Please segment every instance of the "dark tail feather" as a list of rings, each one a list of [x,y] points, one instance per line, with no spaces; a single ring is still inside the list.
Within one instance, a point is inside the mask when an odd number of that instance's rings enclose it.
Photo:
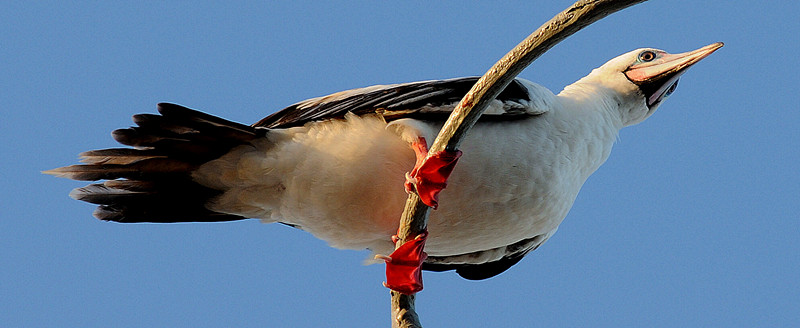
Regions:
[[[237,146],[245,144],[264,135],[265,129],[259,129],[226,120],[174,104],[159,104],[158,109],[161,115],[147,114],[134,115],[133,120],[138,126],[114,131],[112,135],[119,143],[137,148],[116,148],[88,151],[80,154],[83,164],[59,168],[43,172],[56,176],[85,181],[108,180],[103,182],[76,189],[69,194],[72,198],[100,205],[93,215],[99,219],[120,222],[210,222],[239,220],[245,217],[215,212],[206,208],[206,204],[221,192],[195,183],[190,173],[204,163],[218,158]]]

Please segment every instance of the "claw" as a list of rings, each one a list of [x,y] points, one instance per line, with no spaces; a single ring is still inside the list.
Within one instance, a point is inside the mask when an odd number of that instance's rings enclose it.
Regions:
[[[384,284],[386,287],[404,294],[410,295],[423,290],[421,267],[422,264],[427,257],[423,250],[425,242],[427,238],[427,232],[424,232],[412,239],[408,241],[395,250],[390,256],[384,256],[380,257],[386,262],[386,272],[387,280]]]
[[[388,256],[381,254],[376,254],[375,256],[374,254],[374,259],[377,260],[382,260],[387,263],[391,262],[392,260],[393,259],[389,256]]]
[[[435,209],[438,207],[438,195],[447,185],[447,180],[455,166],[457,161],[462,154],[462,151],[443,151],[433,154],[426,160],[428,152],[427,144],[424,137],[419,137],[417,142],[411,143],[416,155],[416,162],[415,166],[411,172],[406,174],[406,178],[405,187],[407,192],[416,192],[419,196],[422,202]]]

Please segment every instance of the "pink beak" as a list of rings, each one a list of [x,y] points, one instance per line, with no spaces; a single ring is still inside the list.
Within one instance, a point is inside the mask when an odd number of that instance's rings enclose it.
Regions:
[[[644,91],[647,98],[647,103],[649,107],[657,103],[673,90],[680,76],[691,66],[723,46],[723,42],[717,42],[693,51],[677,54],[673,54],[661,53],[659,57],[653,61],[636,64],[630,67],[625,73],[629,80],[638,85]]]

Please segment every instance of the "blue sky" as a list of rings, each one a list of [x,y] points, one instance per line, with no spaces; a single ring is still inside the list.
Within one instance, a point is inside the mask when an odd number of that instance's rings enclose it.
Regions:
[[[3,327],[226,327],[375,327],[389,324],[389,292],[382,286],[384,266],[361,266],[366,252],[335,250],[301,230],[249,221],[217,224],[127,225],[101,222],[91,217],[93,206],[67,198],[68,191],[84,184],[43,175],[38,171],[74,163],[80,151],[115,146],[108,132],[131,124],[130,115],[155,111],[156,102],[175,102],[247,124],[297,101],[361,86],[483,74],[499,57],[572,1],[394,3],[390,2],[342,2],[330,4],[286,2],[77,2],[68,5],[61,2],[6,2],[0,6],[0,149],[3,161],[0,220],[0,323]],[[678,53],[723,40],[726,46],[685,73],[678,89],[647,122],[623,130],[608,162],[589,179],[557,235],[505,274],[482,282],[465,281],[452,273],[425,273],[426,288],[418,297],[418,309],[425,326],[504,327],[530,326],[659,327],[712,326],[788,327],[800,325],[800,155],[798,87],[798,1],[650,1],[614,14],[560,43],[520,75],[557,91],[614,56],[639,47],[651,46]]]

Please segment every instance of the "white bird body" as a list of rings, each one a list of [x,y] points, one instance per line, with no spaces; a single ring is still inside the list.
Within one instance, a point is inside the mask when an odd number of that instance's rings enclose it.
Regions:
[[[428,141],[433,141],[442,124],[410,119],[402,119],[387,123],[380,117],[347,115],[345,119],[316,122],[284,130],[255,145],[241,146],[225,156],[202,166],[194,174],[196,181],[226,191],[211,208],[216,211],[295,225],[338,248],[361,249],[387,254],[395,248],[390,238],[396,231],[407,195],[403,188],[404,174],[414,166],[415,157],[409,143],[421,134]],[[499,248],[538,235],[550,235],[565,217],[583,183],[607,158],[621,124],[619,117],[601,102],[589,101],[578,103],[554,95],[543,87],[526,81],[525,85],[537,95],[538,105],[550,109],[543,115],[510,121],[478,123],[470,132],[463,143],[464,154],[440,197],[443,205],[431,213],[428,224],[429,236],[425,251],[432,256],[450,256]],[[476,259],[483,262],[499,259],[503,254],[492,254],[494,258]]]
[[[56,169],[47,173],[82,180],[109,180],[73,191],[74,198],[101,204],[95,216],[102,219],[123,222],[162,222],[219,221],[258,218],[265,222],[280,222],[300,228],[340,249],[369,249],[381,255],[395,250],[391,236],[396,233],[407,196],[403,186],[405,176],[415,165],[414,141],[433,142],[442,125],[441,116],[450,112],[476,78],[468,78],[366,87],[299,102],[248,127],[168,103],[160,105],[161,116],[145,114],[133,116],[139,127],[115,131],[115,139],[138,149],[110,149],[83,153],[85,164]],[[617,57],[555,95],[540,85],[518,78],[501,93],[462,142],[463,155],[440,196],[440,206],[430,214],[425,251],[429,256],[422,268],[437,271],[456,269],[466,279],[483,279],[501,273],[552,236],[569,211],[583,183],[607,160],[620,128],[646,120],[677,85],[677,78],[690,66],[722,46],[721,42],[688,53],[671,55],[657,49],[639,49]]]

